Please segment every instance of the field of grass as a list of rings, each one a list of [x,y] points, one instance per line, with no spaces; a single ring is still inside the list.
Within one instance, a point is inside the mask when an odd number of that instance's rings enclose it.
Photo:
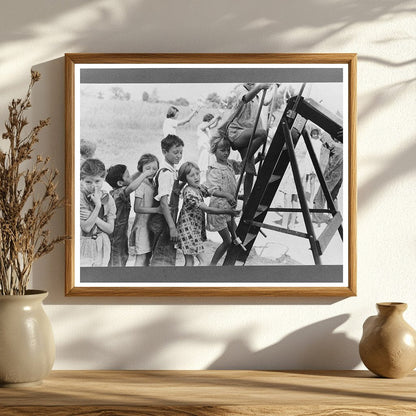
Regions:
[[[96,157],[102,160],[107,167],[114,164],[125,164],[131,172],[135,171],[137,162],[143,153],[153,153],[161,162],[162,158],[160,142],[163,137],[162,127],[169,104],[165,103],[152,103],[140,101],[123,101],[111,99],[100,99],[89,96],[82,96],[81,103],[81,138],[95,142],[97,146]],[[177,134],[185,142],[183,161],[197,161],[198,155],[196,130],[204,115],[209,112],[216,114],[216,109],[204,107],[190,122],[183,126],[178,127]],[[178,107],[180,111],[179,118],[187,116],[191,111],[190,107]]]

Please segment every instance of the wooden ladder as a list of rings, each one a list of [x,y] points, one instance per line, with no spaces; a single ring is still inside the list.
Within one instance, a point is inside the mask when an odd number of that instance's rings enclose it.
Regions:
[[[258,173],[256,181],[244,207],[236,232],[242,243],[241,245],[231,245],[226,255],[223,265],[244,265],[248,257],[259,232],[263,229],[281,232],[308,239],[313,256],[315,264],[321,264],[321,256],[336,232],[343,238],[342,221],[342,216],[335,206],[321,170],[318,159],[313,149],[309,135],[305,128],[306,122],[309,120],[337,139],[343,141],[339,134],[342,129],[342,120],[311,99],[304,99],[300,94],[289,99],[286,108]],[[327,203],[327,209],[309,209],[304,190],[295,153],[295,148],[301,135],[302,135]],[[278,189],[284,174],[290,163],[300,204],[300,209],[292,208],[271,208],[271,204]],[[301,212],[305,223],[306,233],[288,229],[264,223],[266,216],[268,212]],[[332,216],[319,238],[316,237],[311,218],[311,213],[326,213]]]

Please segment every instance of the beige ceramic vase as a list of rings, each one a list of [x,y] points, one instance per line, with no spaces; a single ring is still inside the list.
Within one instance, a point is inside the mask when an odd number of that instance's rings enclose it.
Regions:
[[[21,386],[39,384],[49,373],[52,368],[55,357],[55,346],[51,324],[43,308],[42,301],[47,297],[48,293],[44,291],[28,290],[25,295],[11,295],[0,296],[0,387],[7,387]]]
[[[378,315],[369,317],[364,323],[363,328],[363,335],[359,345],[359,350],[360,356],[363,362],[368,369],[377,375],[390,378],[400,378],[405,376],[411,372],[416,366],[416,331],[403,319],[403,313],[407,308],[407,304],[403,303],[377,303]]]

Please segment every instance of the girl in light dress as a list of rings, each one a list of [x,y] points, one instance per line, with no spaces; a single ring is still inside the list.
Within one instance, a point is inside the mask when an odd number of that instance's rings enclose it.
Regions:
[[[204,203],[204,198],[211,194],[207,187],[200,184],[200,180],[201,174],[198,165],[192,162],[186,162],[180,166],[178,174],[179,181],[185,186],[182,192],[183,196],[183,204],[179,216],[177,226],[179,241],[177,247],[182,250],[185,258],[185,266],[194,266],[194,256],[198,259],[200,265],[207,265],[208,262],[205,253],[204,243],[206,240],[205,217],[205,212],[212,216],[218,216],[221,214],[232,216],[238,215],[238,211],[230,207],[222,208],[218,207],[208,206]]]
[[[82,164],[80,170],[80,226],[81,230],[80,245],[80,263],[81,267],[107,267],[110,259],[111,249],[111,245],[109,235],[113,233],[116,214],[116,208],[114,200],[108,193],[102,190],[106,175],[106,171],[104,163],[98,159],[87,159]]]
[[[318,179],[310,157],[307,158],[305,173],[305,193],[309,202],[310,207],[314,206],[313,205],[313,201],[317,190]],[[316,128],[313,128],[310,133],[311,143],[316,157],[320,163],[320,158],[322,146],[322,138],[320,130]]]
[[[148,174],[147,178],[141,183],[135,192],[134,210],[136,214],[134,222],[132,227],[129,241],[129,245],[133,248],[133,253],[135,256],[135,266],[148,266],[151,255],[151,245],[148,227],[148,221],[151,213],[160,212],[160,208],[152,208],[153,204],[154,190],[154,185],[152,181],[159,167],[159,163],[157,157],[151,154],[143,154],[139,160],[137,167],[138,172]]]
[[[231,142],[226,138],[218,135],[212,138],[210,151],[215,156],[215,160],[209,168],[207,175],[207,185],[212,191],[209,207],[220,209],[233,209],[236,205],[236,195],[237,187],[236,174],[240,174],[241,163],[234,160],[229,159],[231,148]],[[225,214],[223,215],[208,215],[207,222],[207,230],[218,232],[223,241],[216,250],[211,261],[211,265],[216,265],[221,258],[225,253],[232,242],[239,244],[241,243],[235,234],[236,224],[233,216]]]

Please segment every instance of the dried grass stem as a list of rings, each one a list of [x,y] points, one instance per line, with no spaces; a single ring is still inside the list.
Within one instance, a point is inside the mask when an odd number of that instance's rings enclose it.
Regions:
[[[22,99],[12,100],[9,106],[9,117],[5,124],[6,131],[2,135],[3,140],[8,141],[8,150],[0,153],[0,295],[24,295],[28,285],[33,262],[37,259],[53,250],[54,246],[66,238],[62,235],[51,239],[49,231],[45,228],[58,208],[62,206],[64,201],[60,199],[56,191],[58,171],[49,169],[49,157],[44,158],[38,155],[31,168],[23,168],[23,164],[31,159],[35,144],[39,141],[39,132],[50,123],[50,119],[42,120],[30,130],[24,137],[23,132],[28,123],[24,114],[27,109],[31,107],[30,99],[33,86],[40,78],[40,74],[35,71],[31,71],[31,79],[26,96]]]

